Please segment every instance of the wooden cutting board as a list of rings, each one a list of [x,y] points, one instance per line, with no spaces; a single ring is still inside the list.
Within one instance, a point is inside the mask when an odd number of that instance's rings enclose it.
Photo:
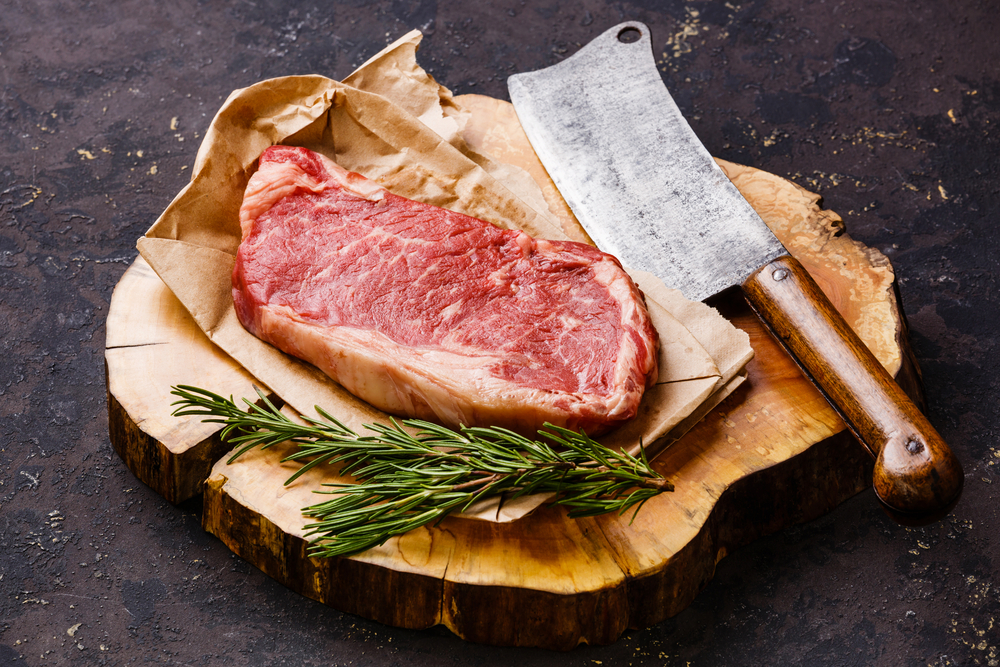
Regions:
[[[615,641],[625,629],[652,625],[684,609],[711,578],[717,562],[734,548],[788,525],[816,518],[871,484],[871,460],[825,401],[759,323],[736,291],[725,292],[710,302],[749,336],[756,355],[748,367],[748,381],[656,460],[656,468],[676,483],[676,491],[651,500],[630,524],[628,516],[569,520],[562,509],[547,507],[507,525],[449,517],[436,527],[417,530],[353,558],[308,559],[299,509],[310,502],[317,475],[285,489],[290,469],[280,465],[281,451],[255,452],[228,466],[221,460],[229,448],[219,441],[214,426],[170,416],[171,384],[195,384],[228,396],[253,396],[251,377],[203,336],[179,302],[140,258],[117,285],[109,312],[106,357],[110,435],[113,446],[136,476],[172,502],[180,502],[204,490],[203,525],[247,561],[290,588],[336,608],[396,626],[421,629],[441,623],[465,639],[486,643],[568,649],[582,642],[601,644]],[[807,268],[854,329],[915,400],[920,401],[918,372],[909,349],[890,264],[880,253],[848,238],[838,215],[820,208],[818,197],[781,178],[750,168],[721,162],[727,174],[795,257]],[[509,104],[478,96],[461,96],[460,105],[472,112],[463,135],[473,149],[527,169],[541,186],[558,216],[570,217],[526,141]]]

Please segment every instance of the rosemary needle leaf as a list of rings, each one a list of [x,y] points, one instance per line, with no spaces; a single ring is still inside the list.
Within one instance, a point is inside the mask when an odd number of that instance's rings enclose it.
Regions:
[[[584,433],[546,424],[536,440],[499,427],[462,427],[459,431],[415,418],[365,426],[370,434],[360,436],[317,405],[318,418],[303,416],[304,424],[289,420],[259,388],[257,403],[244,398],[243,406],[210,391],[187,385],[172,386],[176,416],[193,415],[224,426],[220,436],[235,446],[229,463],[255,448],[265,449],[286,441],[298,448],[282,460],[302,463],[286,484],[319,465],[340,465],[339,475],[353,475],[357,484],[325,483],[316,493],[332,495],[331,499],[302,509],[303,514],[314,521],[306,526],[311,555],[321,557],[352,555],[384,543],[390,537],[436,522],[455,510],[464,510],[479,500],[506,494],[515,497],[535,493],[557,493],[553,503],[566,506],[572,519],[633,510],[632,520],[643,505],[661,492],[673,490],[673,485],[651,467],[642,448],[638,457],[605,447]]]

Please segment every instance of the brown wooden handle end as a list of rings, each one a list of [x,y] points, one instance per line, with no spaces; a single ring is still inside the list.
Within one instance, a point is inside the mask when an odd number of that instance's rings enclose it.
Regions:
[[[751,306],[875,458],[874,488],[881,501],[898,512],[909,514],[932,514],[951,507],[961,491],[964,475],[960,464],[943,439],[850,327],[797,260],[786,254],[761,268],[742,285]]]

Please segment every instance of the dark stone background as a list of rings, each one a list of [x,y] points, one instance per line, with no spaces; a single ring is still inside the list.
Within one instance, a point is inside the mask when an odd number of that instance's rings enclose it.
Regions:
[[[994,2],[766,0],[720,2],[565,0],[464,3],[430,0],[287,2],[281,0],[68,2],[1,0],[0,5],[0,533],[0,664],[89,664],[560,665],[996,665],[1000,659],[1000,597],[997,554],[998,412],[999,236],[993,222],[999,212],[1000,24]],[[104,323],[113,287],[136,255],[135,242],[186,182],[201,136],[229,91],[275,75],[320,73],[340,78],[411,27],[425,31],[421,63],[451,90],[506,98],[507,75],[556,63],[599,32],[625,19],[641,19],[651,26],[663,77],[713,155],[772,171],[824,195],[828,207],[844,215],[851,235],[885,252],[893,261],[925,380],[931,419],[955,449],[968,473],[964,498],[949,518],[921,529],[903,528],[884,516],[868,491],[823,518],[761,540],[723,559],[714,580],[687,611],[653,628],[628,632],[611,647],[581,647],[566,655],[468,644],[442,630],[402,631],[340,613],[293,594],[240,560],[200,529],[197,503],[173,508],[136,480],[113,452],[108,441],[103,367]]]

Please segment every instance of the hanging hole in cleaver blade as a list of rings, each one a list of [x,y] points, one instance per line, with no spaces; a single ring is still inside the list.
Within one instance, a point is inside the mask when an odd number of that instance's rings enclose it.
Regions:
[[[630,26],[622,29],[617,36],[618,41],[628,44],[638,41],[642,35],[641,31],[634,27]]]

